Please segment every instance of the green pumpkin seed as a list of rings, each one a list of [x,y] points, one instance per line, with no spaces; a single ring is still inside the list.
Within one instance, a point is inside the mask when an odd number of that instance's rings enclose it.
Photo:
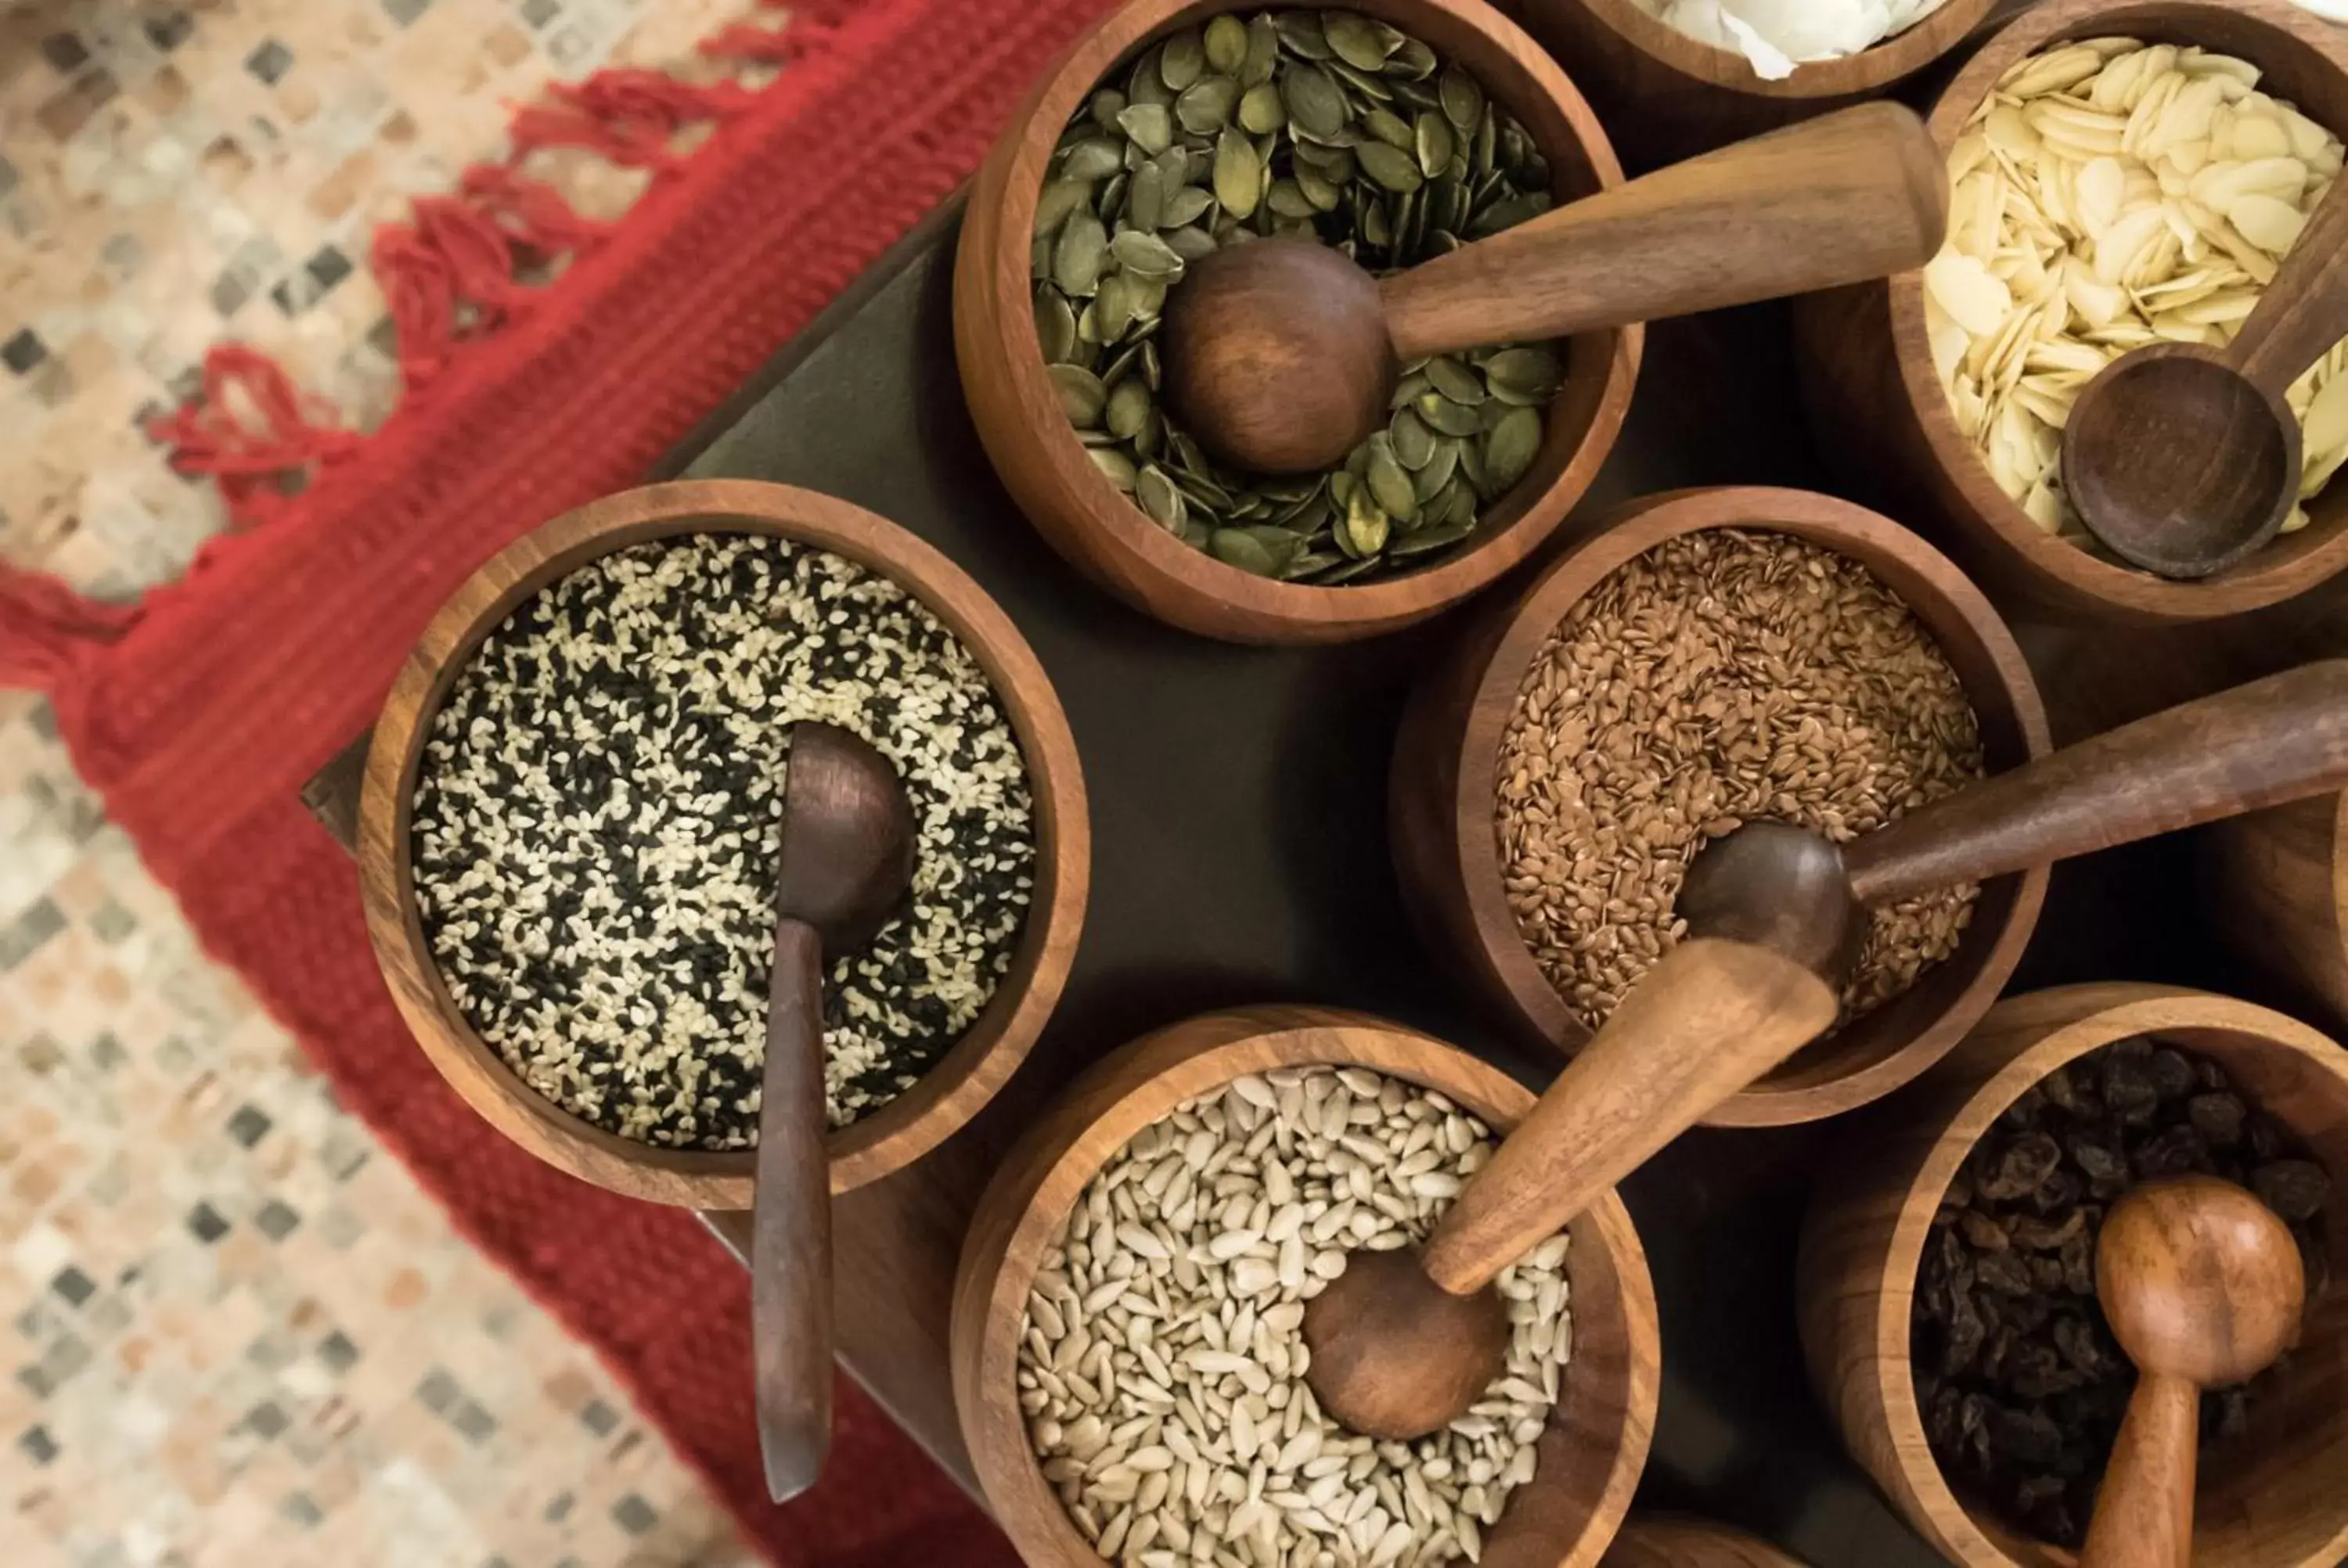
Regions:
[[[1323,14],[1323,33],[1334,55],[1358,68],[1370,71],[1380,70],[1400,40],[1399,35],[1392,35],[1369,19],[1351,12],[1333,11]]]
[[[1117,116],[1127,107],[1128,99],[1124,94],[1112,87],[1103,87],[1094,93],[1089,102],[1089,111],[1093,123],[1101,129],[1112,131],[1117,129]]]
[[[1184,266],[1183,258],[1156,233],[1128,228],[1117,235],[1110,245],[1111,253],[1121,267],[1148,280],[1172,280],[1180,274]]]
[[[1504,494],[1515,486],[1529,469],[1537,455],[1542,434],[1540,414],[1530,407],[1512,407],[1484,438],[1484,491],[1492,497]]]
[[[1198,30],[1187,30],[1166,39],[1159,67],[1161,78],[1167,87],[1178,94],[1197,80],[1204,70],[1206,58],[1202,36]]]
[[[1080,427],[1093,427],[1098,425],[1105,407],[1106,395],[1101,380],[1091,372],[1072,364],[1052,364],[1048,373],[1059,395],[1063,409],[1071,423]]]
[[[1385,564],[1382,557],[1371,556],[1363,559],[1348,561],[1344,565],[1323,574],[1315,579],[1315,586],[1334,588],[1354,581],[1378,569]]]
[[[1488,395],[1483,379],[1458,361],[1447,355],[1440,355],[1427,361],[1424,369],[1434,390],[1452,403],[1473,407],[1482,405]]]
[[[1481,87],[1472,76],[1456,64],[1443,69],[1438,87],[1442,110],[1452,126],[1463,134],[1474,132],[1483,117],[1485,98]]]
[[[1345,558],[1334,552],[1309,551],[1295,557],[1282,574],[1283,580],[1296,580],[1310,578],[1345,562]]]
[[[1424,468],[1432,458],[1438,445],[1437,438],[1416,414],[1407,407],[1395,414],[1388,432],[1396,458],[1404,467],[1415,471]]]
[[[1546,403],[1553,396],[1560,384],[1562,371],[1557,353],[1544,344],[1509,348],[1491,354],[1481,369],[1493,395],[1508,402],[1532,405]]]
[[[1553,203],[1546,191],[1536,191],[1500,200],[1480,209],[1471,220],[1466,231],[1468,238],[1481,238],[1502,231],[1547,212]]]
[[[1282,11],[1273,14],[1273,23],[1282,46],[1295,58],[1309,61],[1325,61],[1332,57],[1332,50],[1326,39],[1322,20],[1317,15],[1304,11]]]
[[[1411,126],[1390,109],[1379,107],[1370,109],[1361,117],[1361,128],[1377,139],[1395,149],[1407,151],[1415,150],[1415,133]]]
[[[1088,210],[1074,214],[1061,230],[1055,251],[1053,264],[1054,280],[1064,293],[1075,298],[1090,296],[1096,292],[1108,247],[1105,226]]]
[[[1124,147],[1117,141],[1097,137],[1087,138],[1072,149],[1062,158],[1058,172],[1062,181],[1083,183],[1109,178],[1124,168]]]
[[[1375,556],[1384,549],[1392,533],[1391,521],[1365,486],[1356,488],[1348,501],[1345,517],[1334,531],[1341,550],[1357,558]]]
[[[1187,262],[1196,261],[1218,248],[1212,237],[1200,229],[1186,226],[1170,230],[1162,236],[1169,247]],[[1183,200],[1178,195],[1172,205],[1179,207]],[[1211,205],[1210,197],[1200,210]],[[1176,214],[1169,209],[1169,220]],[[1204,196],[1204,191],[1198,191],[1198,195]],[[1188,188],[1195,192],[1198,188]]]
[[[1237,528],[1218,529],[1210,538],[1209,548],[1215,558],[1229,565],[1262,577],[1276,577],[1279,571],[1272,552],[1250,533]]]
[[[1385,104],[1394,100],[1395,90],[1374,73],[1363,71],[1340,60],[1332,59],[1324,67],[1344,87],[1351,89],[1356,99],[1357,108],[1363,99],[1371,104]]]
[[[1428,461],[1412,475],[1414,494],[1422,509],[1426,507],[1450,483],[1457,471],[1457,458],[1463,444],[1457,438],[1443,438],[1436,441]],[[1110,412],[1113,417],[1115,411],[1115,397],[1112,394]]]
[[[1125,218],[1136,229],[1153,232],[1163,224],[1167,187],[1159,166],[1154,159],[1134,171],[1128,188]]]
[[[1194,136],[1211,136],[1230,122],[1241,91],[1235,78],[1220,75],[1204,77],[1185,90],[1177,98],[1173,112],[1184,129]]]
[[[1431,385],[1422,370],[1414,368],[1406,372],[1398,382],[1389,405],[1391,412],[1415,406],[1418,399],[1429,391]]]
[[[1247,56],[1236,73],[1244,87],[1251,87],[1271,82],[1278,67],[1280,41],[1272,18],[1269,14],[1259,14],[1247,24]]]
[[[1237,120],[1242,128],[1254,135],[1271,134],[1282,128],[1286,123],[1286,111],[1278,88],[1268,81],[1248,87],[1241,98],[1237,109]]]
[[[1377,444],[1372,454],[1365,475],[1368,489],[1381,509],[1395,519],[1414,518],[1417,510],[1417,499],[1412,478],[1396,457],[1389,439],[1382,433],[1371,439]]]
[[[1435,74],[1441,62],[1432,48],[1422,41],[1406,36],[1386,63],[1385,71],[1388,76],[1410,82],[1419,82]]]
[[[1390,554],[1396,559],[1411,559],[1449,548],[1465,540],[1472,531],[1472,524],[1447,524],[1421,529],[1395,541],[1390,548]]]
[[[1039,196],[1034,232],[1038,237],[1056,236],[1069,215],[1090,205],[1092,191],[1087,182],[1070,179],[1055,179],[1045,184]]]
[[[1313,210],[1321,213],[1334,210],[1340,202],[1342,192],[1340,186],[1325,178],[1318,171],[1300,160],[1294,167],[1293,180]]]
[[[1034,304],[1039,338],[1047,364],[1066,363],[1073,360],[1076,344],[1075,313],[1066,297],[1048,283],[1041,283],[1035,290]]]
[[[1477,409],[1453,402],[1437,392],[1430,391],[1421,395],[1414,405],[1415,410],[1430,427],[1443,435],[1462,437],[1478,435],[1481,430],[1481,420]]]
[[[1383,141],[1370,141],[1356,149],[1355,155],[1365,174],[1386,190],[1398,192],[1416,191],[1423,182],[1424,177],[1415,160],[1407,154]]]
[[[1444,175],[1450,166],[1455,153],[1455,139],[1450,124],[1441,114],[1423,110],[1417,117],[1415,128],[1416,151],[1421,169],[1429,180]]]
[[[1273,213],[1282,218],[1295,220],[1310,220],[1319,210],[1295,179],[1280,179],[1273,181],[1266,196],[1266,204]]]
[[[1236,76],[1245,61],[1249,47],[1249,26],[1237,16],[1225,14],[1215,16],[1205,26],[1202,37],[1206,64],[1217,72]]]
[[[1163,46],[1149,48],[1138,58],[1127,79],[1126,93],[1130,103],[1153,103],[1170,105],[1174,93],[1166,86],[1162,73]]]
[[[1209,211],[1213,200],[1209,192],[1200,187],[1185,186],[1169,192],[1160,213],[1159,228],[1178,231],[1196,221]],[[1195,261],[1199,257],[1182,251],[1179,243],[1175,248],[1188,261]],[[1169,244],[1175,244],[1172,235],[1168,235]]]
[[[1143,377],[1128,375],[1116,384],[1107,395],[1104,422],[1110,433],[1123,439],[1136,439],[1148,425],[1156,405]]]
[[[1237,130],[1226,129],[1217,142],[1214,169],[1214,195],[1228,215],[1243,220],[1254,212],[1262,194],[1263,166],[1254,143]]]
[[[1368,204],[1362,207],[1359,216],[1359,225],[1363,241],[1368,245],[1383,249],[1392,247],[1394,230],[1386,210],[1383,205]]]
[[[1137,481],[1137,470],[1131,460],[1114,447],[1089,447],[1087,454],[1095,465],[1117,488],[1129,494],[1134,492]]]
[[[1119,126],[1136,147],[1153,157],[1171,145],[1173,131],[1172,115],[1167,105],[1137,103],[1128,107],[1118,117]]]
[[[1301,132],[1319,137],[1334,136],[1344,128],[1349,117],[1348,106],[1334,79],[1324,70],[1308,64],[1292,67],[1280,79],[1282,97],[1290,121]]]
[[[1089,341],[1106,345],[1118,342],[1131,325],[1138,307],[1132,281],[1121,273],[1110,273],[1103,277],[1088,311],[1089,322],[1079,324]]]
[[[1187,518],[1187,502],[1180,491],[1164,471],[1154,464],[1138,470],[1134,489],[1136,498],[1142,510],[1162,528],[1178,534],[1182,533]]]

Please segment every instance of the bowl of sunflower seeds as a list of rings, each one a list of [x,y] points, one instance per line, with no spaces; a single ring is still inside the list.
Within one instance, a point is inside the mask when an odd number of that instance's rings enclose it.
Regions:
[[[1622,428],[1644,340],[1638,326],[1430,358],[1403,366],[1387,423],[1325,473],[1254,474],[1209,455],[1164,405],[1158,333],[1166,299],[1189,265],[1217,249],[1269,238],[1312,238],[1379,275],[1415,266],[1622,181],[1613,149],[1581,95],[1538,45],[1483,0],[1370,0],[1350,10],[1200,0],[1135,0],[1077,40],[1015,115],[975,182],[957,255],[954,316],[958,362],[976,426],[1006,487],[1060,553],[1147,614],[1204,635],[1257,643],[1333,641],[1377,635],[1427,618],[1476,592],[1530,554],[1587,489]]]

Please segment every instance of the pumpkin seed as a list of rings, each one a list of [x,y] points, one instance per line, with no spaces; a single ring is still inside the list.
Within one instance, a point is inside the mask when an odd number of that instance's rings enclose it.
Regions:
[[[1391,533],[1391,521],[1365,486],[1356,487],[1348,501],[1345,516],[1334,533],[1341,549],[1357,558],[1375,556],[1385,548]]]
[[[1472,533],[1472,525],[1453,523],[1420,529],[1395,541],[1390,548],[1390,553],[1396,558],[1410,559],[1441,550],[1464,541]]]
[[[1249,532],[1233,528],[1217,529],[1210,538],[1209,547],[1212,554],[1224,563],[1261,577],[1274,577],[1279,574],[1273,553]]]
[[[1182,92],[1177,99],[1173,111],[1185,130],[1194,135],[1212,135],[1230,122],[1241,91],[1235,78],[1226,76],[1208,76],[1202,77]]]
[[[1217,143],[1214,169],[1214,195],[1227,214],[1242,220],[1254,212],[1262,195],[1263,166],[1253,142],[1240,131],[1225,129]]]
[[[1410,475],[1396,457],[1390,435],[1381,431],[1368,439],[1369,457],[1365,476],[1370,493],[1383,510],[1397,518],[1416,516],[1417,501]]]
[[[1107,178],[1123,169],[1124,148],[1119,142],[1104,138],[1093,137],[1082,141],[1060,158],[1058,172],[1061,181],[1083,183]]]
[[[1198,79],[1205,67],[1205,54],[1202,36],[1198,30],[1186,30],[1165,40],[1160,64],[1161,78],[1168,88],[1179,94]]]
[[[1290,54],[1302,60],[1324,61],[1332,57],[1332,51],[1324,34],[1322,18],[1311,12],[1291,10],[1272,13],[1273,22],[1281,44]]]
[[[1406,81],[1419,82],[1435,74],[1441,63],[1432,47],[1420,40],[1406,36],[1387,61],[1385,69],[1389,76]]]
[[[1472,76],[1456,65],[1444,67],[1438,87],[1441,108],[1447,118],[1455,128],[1463,133],[1473,133],[1484,118],[1485,96],[1480,86]]]
[[[1285,125],[1286,111],[1278,88],[1267,81],[1248,87],[1240,100],[1237,110],[1238,122],[1243,129],[1256,136],[1274,133]]]
[[[1196,227],[1185,226],[1173,229],[1162,236],[1169,247],[1187,262],[1195,261],[1216,250],[1216,241],[1204,231]],[[1203,199],[1200,206],[1200,213],[1212,204],[1212,199],[1194,186],[1189,192]],[[1169,221],[1179,215],[1171,209],[1182,206],[1182,198],[1178,196],[1169,206]]]
[[[1300,160],[1294,167],[1293,180],[1315,212],[1326,212],[1335,210],[1344,194],[1340,186]]]
[[[1107,240],[1105,226],[1090,211],[1074,213],[1060,231],[1053,261],[1054,280],[1064,293],[1073,297],[1088,297],[1097,291],[1102,267],[1107,256]]]
[[[1172,117],[1168,105],[1135,103],[1129,106],[1118,115],[1118,123],[1134,146],[1153,157],[1171,145],[1173,131]]]
[[[1439,113],[1422,110],[1416,118],[1415,131],[1416,148],[1421,170],[1427,179],[1434,179],[1445,174],[1451,165],[1455,151],[1455,140],[1449,122]]]
[[[1214,17],[1206,25],[1203,35],[1203,49],[1206,64],[1216,72],[1236,77],[1245,61],[1249,48],[1249,29],[1247,24],[1228,13]]]
[[[1163,224],[1167,186],[1159,165],[1154,159],[1134,171],[1128,190],[1125,214],[1128,221],[1140,231],[1153,231]]]
[[[1076,365],[1062,364],[1051,366],[1049,373],[1060,397],[1063,408],[1071,423],[1080,427],[1090,427],[1098,425],[1104,409],[1106,395],[1101,380],[1089,371]]]
[[[1064,221],[1073,213],[1090,205],[1092,191],[1089,182],[1076,179],[1057,179],[1045,183],[1039,197],[1034,231],[1037,237],[1056,236]]]
[[[1543,345],[1508,348],[1494,354],[1484,362],[1483,372],[1493,396],[1510,403],[1530,405],[1545,405],[1555,394],[1561,381],[1561,369],[1556,352]]]
[[[1315,66],[1301,65],[1292,67],[1281,77],[1282,97],[1290,120],[1303,133],[1322,137],[1334,136],[1343,129],[1350,113],[1343,93],[1330,75]]]
[[[1088,310],[1089,323],[1080,322],[1080,333],[1090,342],[1106,345],[1119,341],[1130,326],[1138,308],[1133,282],[1122,272],[1105,275]]]
[[[1128,229],[1119,233],[1110,244],[1111,254],[1119,265],[1128,272],[1151,280],[1171,280],[1179,276],[1184,267],[1183,259],[1167,241],[1154,233],[1139,229]]]
[[[1116,383],[1106,397],[1105,423],[1110,433],[1122,439],[1138,438],[1148,425],[1155,408],[1154,399],[1144,377],[1128,375]]]
[[[1280,179],[1272,183],[1266,198],[1266,203],[1274,213],[1283,218],[1297,219],[1311,219],[1319,210],[1294,179]]]
[[[1102,87],[1094,93],[1090,100],[1089,108],[1093,123],[1101,129],[1114,131],[1117,129],[1117,117],[1127,105],[1128,99],[1124,94],[1112,87]]]
[[[1447,354],[1429,359],[1424,368],[1435,391],[1452,403],[1470,406],[1479,405],[1486,401],[1487,392],[1483,380],[1456,359]],[[1449,434],[1465,434],[1461,432],[1446,432]]]
[[[1295,580],[1310,578],[1344,562],[1345,557],[1334,552],[1309,551],[1299,555],[1291,562],[1282,574],[1283,580]]]
[[[1183,532],[1187,518],[1187,503],[1180,490],[1161,468],[1153,464],[1139,469],[1134,487],[1136,498],[1141,509],[1162,528],[1178,534]]]
[[[1406,408],[1395,414],[1388,429],[1395,456],[1404,467],[1416,471],[1424,468],[1432,458],[1437,445],[1437,438],[1416,414]]]
[[[1512,407],[1485,437],[1484,456],[1485,492],[1491,497],[1507,493],[1529,472],[1541,442],[1542,425],[1538,411],[1529,407]]]
[[[1448,486],[1456,473],[1461,444],[1454,438],[1435,439],[1428,461],[1414,472],[1412,480],[1415,496],[1422,509]],[[1110,407],[1111,427],[1115,426],[1115,397],[1112,394]]]
[[[1415,149],[1416,135],[1410,124],[1389,109],[1378,106],[1362,115],[1362,128],[1377,139],[1395,149],[1407,151]]]
[[[1425,178],[1411,156],[1383,141],[1369,141],[1356,149],[1355,155],[1365,174],[1388,190],[1406,193],[1417,190]]]
[[[1088,456],[1098,469],[1118,488],[1129,494],[1135,490],[1137,480],[1137,467],[1128,456],[1112,447],[1088,447]]]
[[[1480,416],[1476,409],[1451,401],[1437,392],[1430,391],[1418,397],[1414,406],[1420,418],[1435,430],[1447,436],[1466,437],[1480,434],[1481,428]]]
[[[1244,87],[1251,87],[1271,82],[1278,65],[1280,38],[1270,14],[1260,14],[1247,23],[1247,49],[1245,60],[1237,73]]]
[[[1388,56],[1401,42],[1401,36],[1358,14],[1344,12],[1328,12],[1322,18],[1323,36],[1334,56],[1360,69],[1374,72],[1382,69]]]

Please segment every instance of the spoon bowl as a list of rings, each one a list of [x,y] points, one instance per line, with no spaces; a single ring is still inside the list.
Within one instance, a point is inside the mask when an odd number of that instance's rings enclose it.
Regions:
[[[2157,344],[2133,352],[2103,371],[2076,400],[2063,436],[2063,472],[2070,495],[2091,531],[2120,559],[2171,579],[2189,580],[2212,576],[2240,563],[2276,538],[2299,496],[2302,461],[2302,429],[2290,409],[2213,352],[2197,345]]]
[[[1352,1253],[1344,1272],[1308,1305],[1303,1327],[1313,1358],[1308,1379],[1323,1409],[1356,1431],[1385,1440],[1410,1440],[1426,1434],[1429,1411],[1465,1412],[1505,1370],[1509,1326],[1504,1306],[1491,1285],[1458,1296],[1432,1282],[1414,1252],[1395,1251]]]

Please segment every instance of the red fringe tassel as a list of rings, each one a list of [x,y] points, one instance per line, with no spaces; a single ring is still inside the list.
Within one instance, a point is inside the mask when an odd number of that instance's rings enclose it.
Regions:
[[[71,666],[79,647],[116,641],[137,622],[139,607],[91,600],[52,575],[26,571],[0,563],[0,687],[53,688]]]

